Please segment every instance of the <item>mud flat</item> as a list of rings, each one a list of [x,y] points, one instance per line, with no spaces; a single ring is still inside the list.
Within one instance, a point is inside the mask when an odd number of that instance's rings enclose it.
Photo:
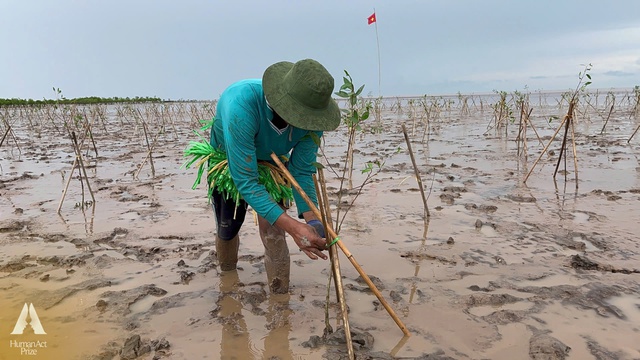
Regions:
[[[367,125],[357,144],[356,167],[361,168],[366,160],[384,159],[382,170],[351,206],[347,205],[354,193],[346,192],[342,203],[338,203],[339,176],[325,170],[333,208],[349,209],[340,236],[413,335],[407,339],[345,258],[341,265],[358,359],[640,359],[640,248],[637,243],[640,202],[640,139],[626,141],[639,122],[624,109],[614,111],[606,131],[600,135],[603,120],[598,112],[585,112],[576,123],[579,181],[577,190],[571,160],[556,182],[551,179],[560,142],[549,147],[556,155],[544,155],[525,186],[522,180],[543,148],[533,133],[528,131],[528,159],[517,155],[517,124],[508,130],[487,128],[493,114],[476,106],[463,114],[455,107],[427,124],[420,117],[388,104],[379,121]],[[75,172],[60,215],[56,211],[74,159],[70,140],[45,122],[35,126],[14,113],[10,118],[16,138],[2,144],[0,155],[0,359],[18,359],[23,348],[10,341],[39,342],[37,359],[333,359],[346,358],[342,328],[334,293],[330,297],[329,311],[332,334],[324,335],[329,262],[312,261],[294,251],[290,294],[272,296],[268,291],[257,227],[249,216],[241,234],[239,271],[221,274],[216,264],[213,241],[215,225],[204,187],[190,189],[196,173],[182,168],[182,153],[198,124],[177,115],[168,120],[146,118],[152,137],[166,124],[153,153],[155,177],[147,162],[135,179],[135,175],[148,152],[140,125],[133,120],[122,121],[114,110],[103,125],[93,127],[98,154],[88,144],[83,147],[95,203],[88,202]],[[424,183],[429,193],[430,221],[424,222],[422,202],[401,130],[401,122],[407,123]],[[10,335],[25,303],[33,305],[46,334]],[[531,116],[545,144],[556,129],[548,116],[563,114],[561,107],[544,105]],[[325,135],[326,165],[341,164],[347,138],[342,130]],[[356,170],[355,185],[365,176]]]

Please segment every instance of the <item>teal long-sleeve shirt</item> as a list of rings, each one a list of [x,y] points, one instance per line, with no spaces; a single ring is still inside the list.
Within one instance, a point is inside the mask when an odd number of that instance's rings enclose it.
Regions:
[[[273,112],[267,104],[262,85],[261,79],[248,79],[239,81],[229,86],[222,94],[217,104],[215,119],[211,134],[210,142],[212,146],[220,149],[227,154],[230,174],[241,196],[258,214],[273,224],[284,212],[258,181],[257,160],[273,162],[270,156],[272,152],[279,156],[289,154],[288,170],[312,201],[317,205],[317,199],[312,176],[316,170],[313,164],[316,160],[318,146],[311,136],[307,136],[313,131],[304,130],[288,125],[280,134],[271,122],[273,118]],[[299,215],[310,210],[303,198],[294,188],[294,199]],[[320,139],[322,132],[314,131]]]

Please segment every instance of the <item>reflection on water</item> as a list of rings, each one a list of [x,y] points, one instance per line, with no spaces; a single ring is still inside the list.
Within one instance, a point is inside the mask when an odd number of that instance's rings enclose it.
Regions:
[[[243,293],[237,270],[220,273],[220,294],[221,298],[218,303],[219,309],[218,315],[222,325],[220,348],[220,359],[255,359],[259,358],[270,359],[274,358],[286,360],[294,357],[289,345],[289,335],[291,331],[289,302],[290,294],[268,296],[268,302],[267,309],[264,315],[268,332],[263,339],[264,348],[261,352],[251,339],[244,313],[249,311],[244,308],[242,301]]]

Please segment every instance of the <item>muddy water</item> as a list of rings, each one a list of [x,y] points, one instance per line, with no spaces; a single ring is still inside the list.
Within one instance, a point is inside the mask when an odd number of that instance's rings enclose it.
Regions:
[[[625,142],[639,123],[624,108],[614,111],[606,132],[599,135],[604,119],[593,111],[579,117],[576,126],[579,179],[577,190],[572,157],[554,182],[552,178],[560,146],[558,140],[549,147],[555,155],[544,154],[525,185],[523,180],[544,148],[530,128],[527,132],[528,157],[517,156],[516,125],[507,130],[488,128],[492,114],[473,107],[469,116],[453,109],[426,125],[388,105],[380,124],[370,123],[358,140],[353,185],[360,185],[367,175],[360,173],[365,161],[380,159],[385,164],[350,208],[340,230],[343,241],[413,336],[406,338],[345,257],[341,262],[351,327],[363,339],[359,356],[385,359],[427,356],[437,359],[635,359],[640,357],[640,275],[637,224],[640,195],[640,139]],[[214,224],[203,186],[191,191],[195,171],[182,169],[182,151],[192,136],[193,123],[175,116],[153,152],[155,177],[148,162],[137,172],[147,152],[140,125],[111,117],[106,130],[94,128],[98,154],[86,145],[89,181],[96,199],[82,212],[82,188],[76,172],[58,216],[56,211],[73,162],[71,143],[52,129],[40,138],[20,117],[12,120],[20,150],[12,140],[0,148],[0,359],[16,359],[35,342],[39,359],[111,358],[232,359],[258,358],[307,359],[339,358],[345,346],[311,340],[324,334],[329,262],[315,261],[292,249],[290,294],[269,294],[257,226],[250,215],[241,233],[239,271],[220,274],[212,252]],[[421,198],[400,126],[405,121],[426,190],[431,216],[425,223]],[[11,334],[24,304],[33,304],[46,334]],[[531,118],[545,146],[559,124],[547,122],[549,116],[563,113],[557,106],[542,106]],[[342,164],[347,134],[339,130],[325,137],[326,164]],[[339,175],[325,170],[335,216],[340,205],[342,215],[355,194],[346,194],[338,204]],[[329,323],[334,331],[342,325],[334,293],[330,294]],[[163,119],[150,119],[154,136]],[[91,199],[85,184],[84,202]]]

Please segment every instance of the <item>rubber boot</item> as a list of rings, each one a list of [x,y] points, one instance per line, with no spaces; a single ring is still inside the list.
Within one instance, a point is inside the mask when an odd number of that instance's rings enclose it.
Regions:
[[[265,219],[259,218],[260,236],[265,249],[265,267],[267,274],[268,283],[270,291],[275,294],[283,294],[288,293],[289,289],[290,271],[290,256],[288,247],[286,241],[284,230],[270,224]]]
[[[230,240],[223,240],[216,236],[216,250],[218,262],[219,266],[222,271],[228,271],[235,270],[237,266],[238,259],[239,239],[239,235],[237,235]]]

